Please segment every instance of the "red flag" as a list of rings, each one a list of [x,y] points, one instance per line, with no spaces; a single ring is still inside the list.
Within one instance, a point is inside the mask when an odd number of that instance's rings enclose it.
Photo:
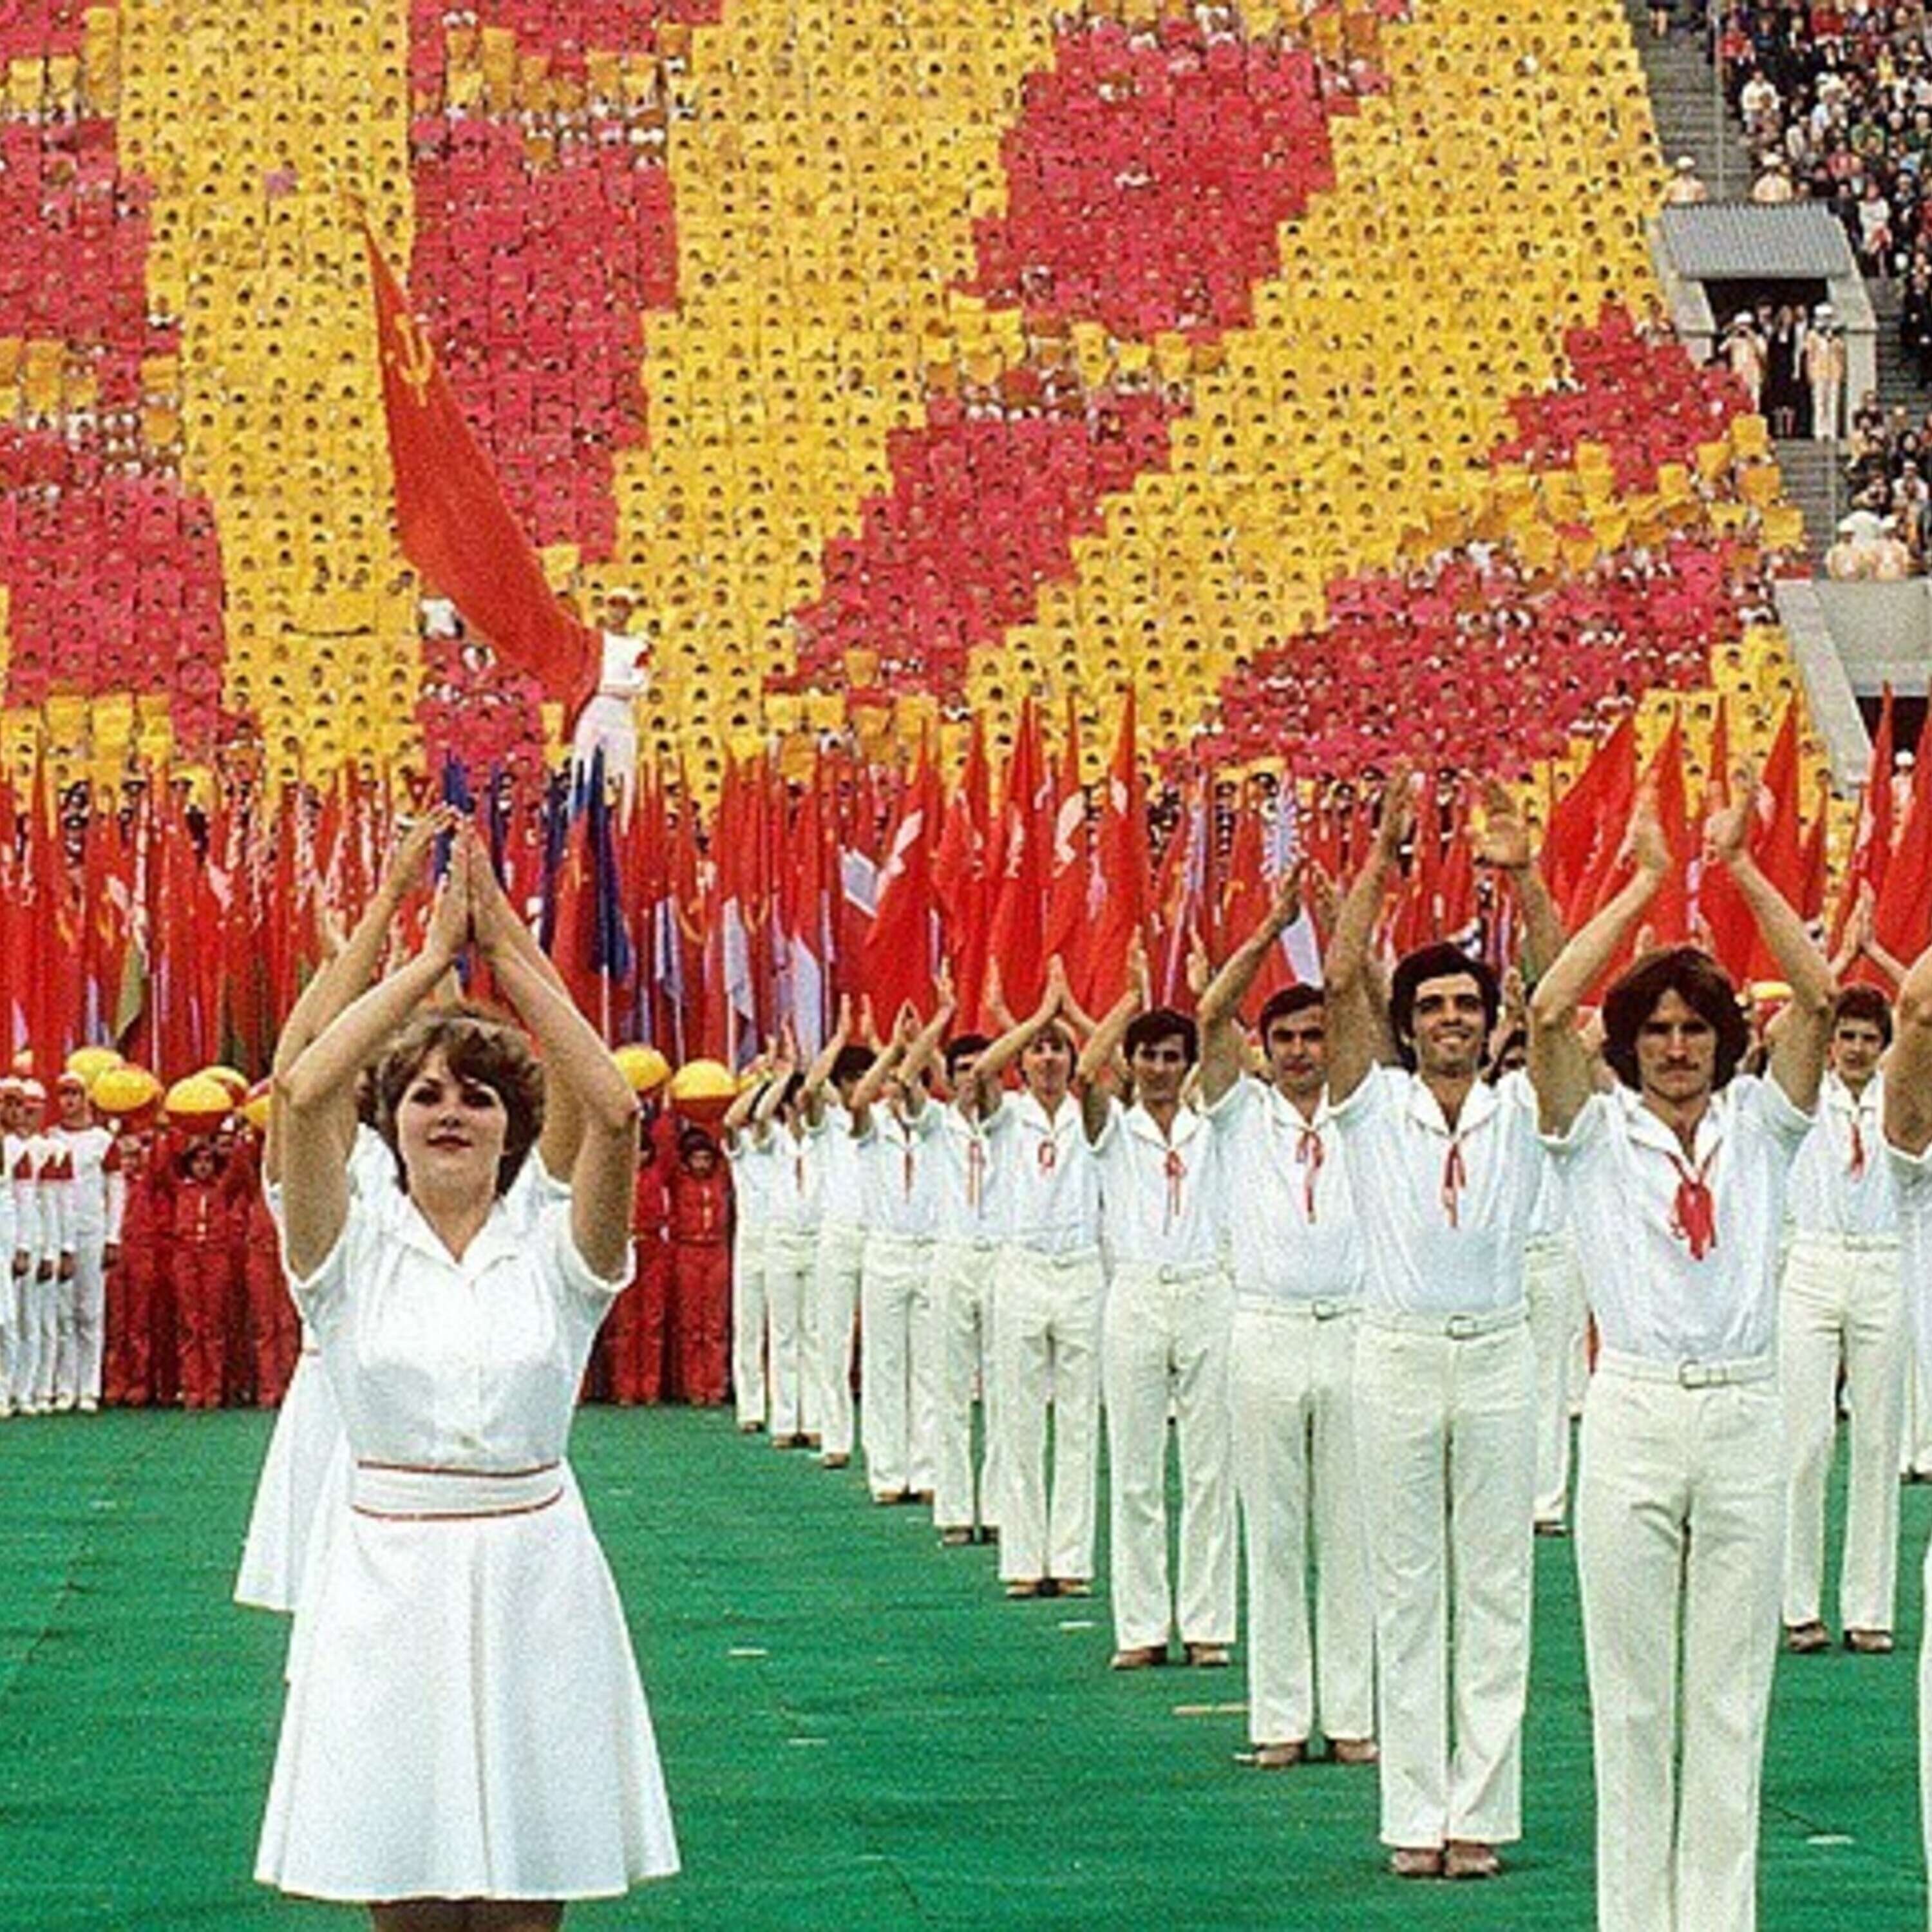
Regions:
[[[472,435],[424,332],[365,222],[364,230],[373,290],[400,542],[404,554],[434,589],[454,604],[468,626],[483,635],[506,660],[534,677],[572,717],[594,692],[602,672],[602,641],[563,608],[548,586],[538,557],[508,506],[488,460]]]
[[[1793,908],[1799,906],[1804,894],[1802,788],[1798,758],[1797,703],[1789,700],[1760,777],[1752,846],[1753,855],[1761,870]],[[1778,979],[1781,970],[1755,929],[1748,976],[1753,980]]]
[[[983,1030],[989,1018],[982,1010],[990,909],[987,865],[991,820],[989,779],[980,717],[976,713],[970,726],[966,760],[958,784],[948,802],[934,866],[934,883],[945,922],[947,949],[953,962],[960,1027]]]
[[[1568,928],[1574,931],[1593,911],[1603,881],[1611,871],[1624,836],[1636,785],[1636,742],[1633,724],[1626,715],[1552,809],[1544,836],[1541,862],[1549,890]]]
[[[1868,885],[1875,899],[1882,886],[1894,844],[1893,782],[1894,748],[1893,694],[1888,682],[1883,687],[1880,717],[1874,736],[1850,861],[1833,924],[1832,944],[1834,954],[1862,890]]]
[[[992,956],[999,962],[1002,991],[1009,1008],[1017,1014],[1029,1011],[1039,1000],[1043,986],[1042,915],[1046,904],[1052,828],[1037,712],[1030,698],[1024,700],[1013,751],[1008,764],[1001,812],[988,944]]]
[[[1746,980],[1755,943],[1755,922],[1725,867],[1719,863],[1700,863],[1696,915],[1706,930],[1714,956],[1736,979]],[[1730,800],[1731,784],[1727,704],[1720,694],[1712,737],[1708,778],[1702,814],[1706,819]]]
[[[1075,988],[1096,1015],[1118,999],[1126,985],[1126,956],[1134,934],[1144,932],[1149,916],[1153,879],[1144,785],[1137,753],[1136,692],[1130,685],[1122,704],[1104,803],[1097,830],[1094,904],[1085,984],[1075,980]]]
[[[1874,910],[1875,936],[1896,959],[1910,963],[1932,940],[1932,734],[1926,734],[1915,764],[1910,801],[1898,842],[1892,854]]]
[[[1051,848],[1048,856],[1049,895],[1046,908],[1042,957],[1048,961],[1058,955],[1067,971],[1070,982],[1078,993],[1084,977],[1092,880],[1092,859],[1087,792],[1082,782],[1078,718],[1070,700],[1059,775],[1052,802]]]
[[[888,1028],[902,1004],[909,1002],[923,1014],[932,1011],[935,968],[936,904],[932,881],[932,854],[941,796],[936,776],[922,752],[914,779],[904,795],[880,870],[874,918],[866,940],[863,983],[872,997],[876,1019],[882,1030]]]

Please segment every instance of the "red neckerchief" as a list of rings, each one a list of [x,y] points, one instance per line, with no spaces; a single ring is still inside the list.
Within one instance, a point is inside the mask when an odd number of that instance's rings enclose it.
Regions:
[[[986,1150],[982,1142],[976,1136],[968,1140],[966,1165],[966,1196],[968,1206],[976,1213],[982,1197],[986,1161]]]
[[[1867,1165],[1867,1154],[1856,1108],[1850,1121],[1850,1156],[1849,1166],[1850,1176],[1855,1180],[1862,1179]]]
[[[1186,1171],[1178,1148],[1169,1147],[1165,1156],[1164,1169],[1167,1186],[1162,1230],[1166,1232],[1182,1210],[1181,1184]]]
[[[904,1197],[909,1199],[914,1185],[914,1154],[912,1144],[909,1138],[904,1144],[902,1155],[902,1190]]]
[[[1467,1173],[1461,1150],[1461,1136],[1451,1135],[1445,1157],[1441,1186],[1441,1198],[1448,1225],[1453,1228],[1459,1226],[1460,1192],[1467,1186]]]
[[[1058,1163],[1058,1136],[1050,1132],[1040,1142],[1037,1150],[1037,1163],[1042,1173],[1049,1173],[1054,1170]]]
[[[1714,1198],[1707,1178],[1721,1143],[1714,1144],[1694,1172],[1674,1150],[1665,1150],[1679,1178],[1673,1203],[1670,1232],[1688,1244],[1693,1260],[1702,1260],[1717,1244]]]
[[[1294,1159],[1303,1170],[1305,1217],[1310,1224],[1316,1220],[1316,1190],[1318,1175],[1325,1159],[1325,1148],[1318,1127],[1304,1123],[1300,1124]]]

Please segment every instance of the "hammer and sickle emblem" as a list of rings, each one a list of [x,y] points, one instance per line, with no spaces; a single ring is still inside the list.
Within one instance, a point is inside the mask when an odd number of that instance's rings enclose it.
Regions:
[[[426,406],[428,388],[436,366],[434,352],[416,316],[404,310],[394,318],[394,331],[398,343],[389,352],[389,359],[412,392],[418,408]]]

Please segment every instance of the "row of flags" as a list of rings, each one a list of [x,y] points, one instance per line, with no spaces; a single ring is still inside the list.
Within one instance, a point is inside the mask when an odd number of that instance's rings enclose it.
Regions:
[[[594,763],[548,783],[447,767],[440,794],[476,821],[512,901],[532,920],[585,1011],[610,1040],[648,1040],[676,1060],[705,1055],[740,1064],[788,1023],[807,1053],[821,1043],[842,996],[869,1002],[881,1032],[904,1002],[929,1014],[942,964],[955,981],[960,1028],[988,1028],[1036,1005],[1055,955],[1081,1003],[1097,1016],[1120,994],[1133,936],[1146,945],[1156,999],[1186,1008],[1203,960],[1219,962],[1254,928],[1291,866],[1306,864],[1304,910],[1264,963],[1254,997],[1320,974],[1324,878],[1344,884],[1366,854],[1380,808],[1377,788],[1196,770],[1149,795],[1128,700],[1102,777],[1088,783],[1072,719],[1051,748],[1038,711],[1025,707],[1010,754],[997,760],[976,731],[956,774],[922,752],[903,770],[828,747],[802,781],[765,758],[732,764],[714,805],[646,767],[625,793]],[[54,793],[41,770],[20,788],[0,783],[0,1012],[44,1065],[82,1043],[109,1042],[170,1076],[220,1060],[259,1073],[304,979],[367,905],[404,813],[426,806],[346,774],[328,791],[265,794],[240,781],[201,800],[160,773],[119,794]],[[1648,786],[1679,868],[1646,919],[1649,941],[1705,943],[1741,982],[1772,974],[1728,878],[1702,867],[1698,827],[1718,798],[1688,797],[1681,729],[1673,723],[1646,760],[1627,720],[1606,738],[1549,813],[1541,866],[1566,923],[1574,928],[1619,886],[1622,833],[1639,790]],[[1932,760],[1921,760],[1907,789],[1894,783],[1888,696],[1855,850],[1828,906],[1823,799],[1803,810],[1796,710],[1786,715],[1760,781],[1755,847],[1761,865],[1805,915],[1838,933],[1858,893],[1871,895],[1879,939],[1907,960],[1932,939]],[[1426,775],[1402,885],[1385,908],[1380,938],[1390,954],[1444,934],[1502,964],[1514,955],[1520,922],[1510,886],[1473,862],[1478,788],[1456,774]],[[398,920],[398,950],[420,936],[434,886],[416,886]],[[1709,768],[1726,768],[1721,716]]]

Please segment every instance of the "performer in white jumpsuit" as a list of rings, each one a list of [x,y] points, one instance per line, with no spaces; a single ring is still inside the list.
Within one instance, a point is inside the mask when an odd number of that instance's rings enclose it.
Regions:
[[[55,1379],[55,1408],[92,1413],[99,1407],[102,1385],[105,1270],[117,1259],[126,1185],[117,1165],[108,1159],[114,1142],[111,1132],[94,1120],[84,1078],[71,1072],[62,1075],[57,1087],[61,1119],[50,1132],[70,1170],[74,1265],[70,1276],[62,1282],[58,1310],[58,1353]]]

